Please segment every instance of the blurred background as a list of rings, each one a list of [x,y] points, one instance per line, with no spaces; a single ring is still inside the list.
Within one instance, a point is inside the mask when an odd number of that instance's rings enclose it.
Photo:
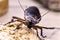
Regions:
[[[38,7],[41,14],[41,16],[46,13],[48,13],[46,15],[42,17],[42,20],[36,25],[38,25],[46,27],[56,27],[60,28],[60,12],[56,12],[45,8],[37,1],[33,0],[20,0],[20,2],[24,9],[28,8],[30,6],[34,6]],[[21,18],[24,19],[24,12],[20,6],[18,2],[18,0],[8,0],[8,12],[4,15],[0,17],[0,24],[4,24],[8,22],[12,19],[12,16],[16,16]],[[54,29],[55,30],[44,29],[43,33],[45,33],[43,34],[47,36],[47,39],[52,40],[60,40],[60,30]],[[39,29],[39,31],[40,31],[40,30]]]

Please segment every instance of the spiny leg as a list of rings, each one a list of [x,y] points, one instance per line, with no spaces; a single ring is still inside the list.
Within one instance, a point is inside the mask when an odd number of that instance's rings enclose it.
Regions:
[[[4,25],[14,22],[14,19],[11,19],[11,21],[5,24]]]
[[[41,31],[41,35],[43,38],[47,37],[43,35],[43,31],[42,27],[38,26],[34,26],[33,28],[35,29],[39,28]]]
[[[41,31],[41,35],[43,38],[47,37],[43,35],[43,29],[55,29],[53,28],[44,27],[40,26],[37,26],[37,29],[38,27]]]
[[[43,36],[43,29],[56,29],[53,27],[44,27],[36,25],[32,28],[37,29],[37,28],[41,29],[41,35],[44,39],[46,36]]]
[[[43,38],[47,37],[43,35],[43,29],[41,27],[41,35]]]
[[[13,19],[18,19],[16,21],[22,22],[23,24],[28,25],[28,24],[29,23],[24,20],[18,17],[13,16]]]
[[[40,40],[41,40],[41,39],[38,33],[38,30],[36,28],[37,35]]]
[[[52,27],[53,28],[47,27],[41,27],[41,35],[43,38],[47,37],[43,35],[43,28],[46,29],[55,29]]]
[[[14,16],[11,18],[16,19],[22,21],[26,21],[18,17]]]
[[[4,25],[17,21],[24,23],[26,26],[26,21],[18,17],[14,16],[13,16],[10,22],[9,22],[5,24]]]

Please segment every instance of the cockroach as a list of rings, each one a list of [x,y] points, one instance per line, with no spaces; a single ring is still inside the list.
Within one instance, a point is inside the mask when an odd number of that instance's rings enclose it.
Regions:
[[[46,27],[35,25],[40,22],[42,17],[40,13],[38,8],[34,6],[31,6],[24,10],[21,4],[20,5],[20,1],[18,0],[19,3],[21,8],[23,9],[24,13],[24,17],[25,19],[20,18],[15,16],[11,17],[14,18],[10,21],[13,22],[14,22],[14,19],[18,19],[16,21],[22,22],[24,24],[30,29],[32,28],[36,30],[37,34],[38,38],[39,37],[38,33],[37,28],[40,29],[41,29],[41,36],[44,37],[42,38],[47,37],[43,35],[43,29],[60,29],[60,28],[50,27]],[[43,15],[43,16],[47,14],[48,12]],[[10,23],[10,22],[9,21],[9,23]]]

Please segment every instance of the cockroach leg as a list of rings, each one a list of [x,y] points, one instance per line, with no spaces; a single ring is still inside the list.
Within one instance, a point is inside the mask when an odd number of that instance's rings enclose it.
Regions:
[[[22,22],[23,24],[28,25],[28,23],[24,20],[18,17],[13,16],[12,18],[14,19],[18,19],[16,21]]]
[[[47,37],[43,35],[43,29],[41,27],[41,35],[43,38]]]
[[[14,22],[14,19],[11,19],[11,21],[5,24],[4,25]]]
[[[45,27],[37,26],[32,27],[35,29],[37,29],[37,28],[41,30],[41,35],[44,39],[46,36],[43,36],[43,28]]]
[[[38,33],[38,30],[36,28],[37,35],[39,38],[41,40],[41,39]]]
[[[36,25],[35,24],[34,29],[39,28],[41,31],[41,35],[44,39],[46,36],[43,36],[43,29],[54,29],[54,27],[44,27]]]
[[[18,17],[14,16],[11,18],[16,19],[22,21],[26,21]]]
[[[28,25],[28,23],[24,21],[19,20],[15,20],[18,21],[26,25]]]

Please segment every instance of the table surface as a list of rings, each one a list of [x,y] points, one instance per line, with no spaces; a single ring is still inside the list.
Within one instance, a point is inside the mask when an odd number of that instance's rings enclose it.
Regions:
[[[41,6],[40,3],[36,2],[35,0],[20,0],[21,4],[23,6],[24,9],[28,8],[29,6],[35,6],[38,7],[41,14],[41,17],[43,14],[47,13],[45,16],[42,17],[42,20],[36,25],[45,26],[45,27],[60,27],[60,12],[54,12],[46,9]],[[12,16],[16,16],[21,18],[24,19],[24,11],[22,9],[19,4],[19,5],[18,0],[9,0],[9,8],[8,8],[8,12],[4,16],[0,17],[0,23],[4,24],[5,23],[9,22],[11,20]],[[43,33],[44,32],[44,35],[47,35],[47,38],[51,40],[60,40],[60,30],[55,29],[55,30],[49,30],[49,29],[47,30],[47,29],[44,29]],[[47,12],[48,12],[48,13]]]

